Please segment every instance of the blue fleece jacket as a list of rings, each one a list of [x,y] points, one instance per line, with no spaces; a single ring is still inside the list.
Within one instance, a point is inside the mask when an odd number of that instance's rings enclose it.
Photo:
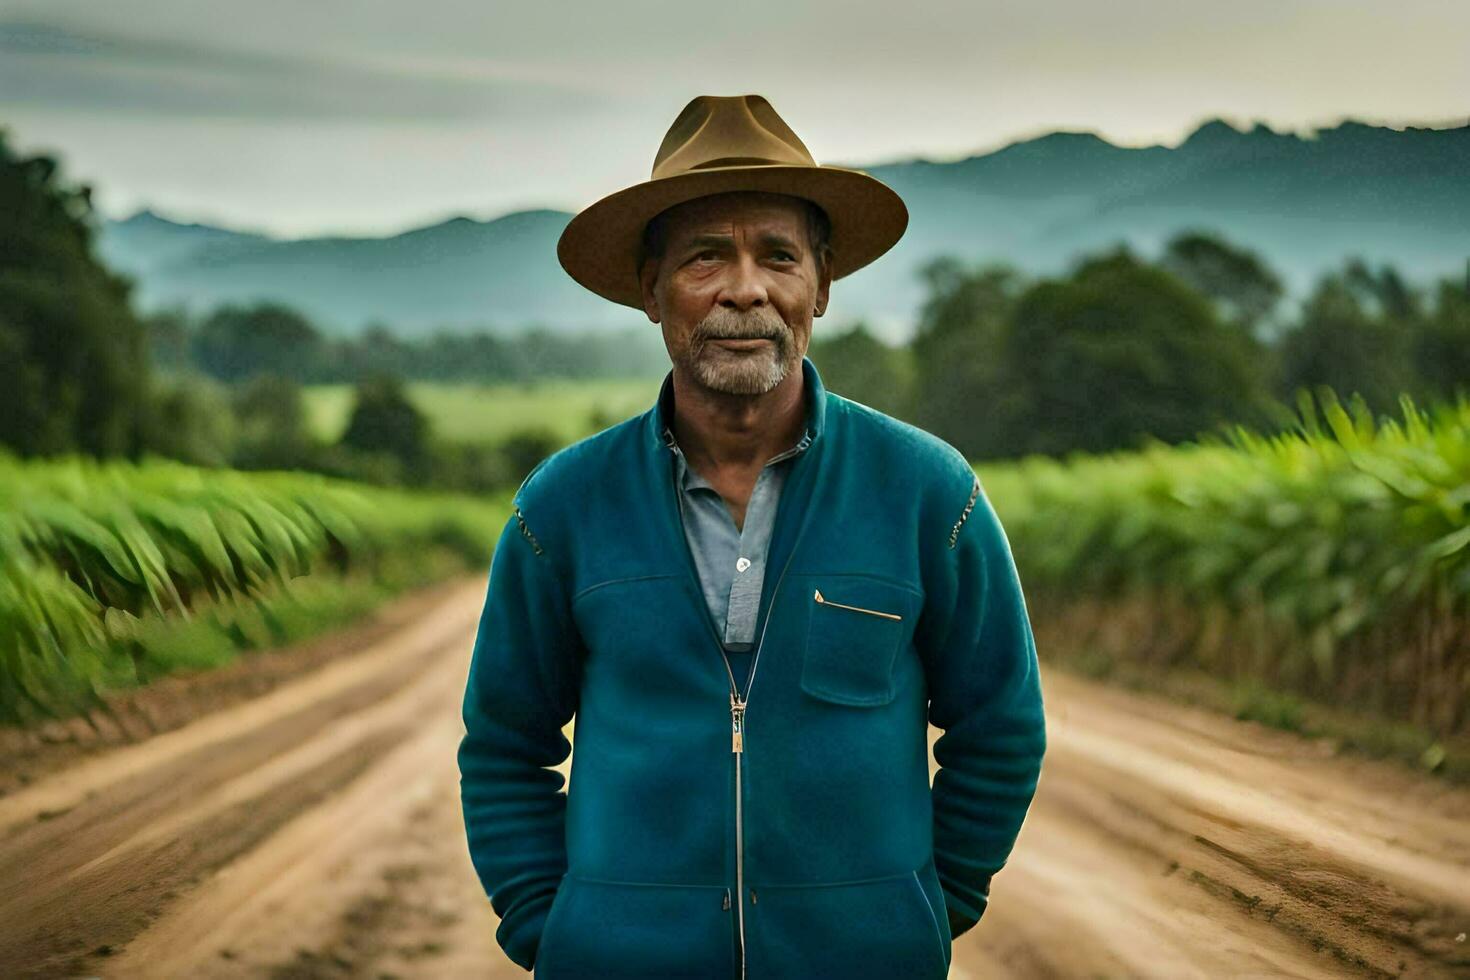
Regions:
[[[465,734],[457,755],[470,857],[500,921],[496,938],[511,960],[541,977],[944,977],[954,936],[982,917],[992,877],[1007,861],[1035,791],[1046,743],[1035,645],[1009,543],[974,471],[955,448],[931,434],[825,389],[810,358],[802,359],[803,382],[810,387],[812,442],[794,461],[778,508],[751,671],[738,687],[706,605],[683,531],[658,406],[545,458],[522,483],[496,549],[463,703]],[[562,728],[575,717],[575,750],[567,792],[555,767],[571,753]],[[943,730],[933,749],[938,771],[930,784],[927,724]]]

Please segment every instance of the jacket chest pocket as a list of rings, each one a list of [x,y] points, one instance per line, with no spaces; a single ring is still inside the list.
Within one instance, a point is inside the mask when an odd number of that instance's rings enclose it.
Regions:
[[[855,574],[813,575],[807,579],[804,601],[808,614],[800,688],[815,698],[835,703],[856,706],[879,706],[894,700],[893,673],[898,654],[912,636],[919,595],[899,584]]]

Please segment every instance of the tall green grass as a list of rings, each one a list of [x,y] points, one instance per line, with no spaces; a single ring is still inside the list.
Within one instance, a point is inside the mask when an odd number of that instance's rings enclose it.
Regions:
[[[1401,417],[1376,420],[1357,398],[1345,406],[1325,387],[1300,399],[1295,430],[1267,437],[1241,429],[1187,446],[1053,460],[1040,458],[980,469],[983,485],[1003,520],[1036,617],[1066,617],[1075,643],[1111,660],[1199,668],[1230,682],[1258,680],[1335,705],[1362,709],[1442,734],[1464,732],[1470,719],[1470,401],[1419,409],[1406,397],[1400,401]]]
[[[369,488],[313,474],[206,470],[159,459],[137,464],[70,457],[31,463],[0,453],[0,721],[15,724],[79,713],[97,705],[104,689],[139,683],[176,667],[211,665],[224,659],[221,636],[244,649],[300,632],[291,623],[309,594],[324,616],[333,608],[356,609],[378,588],[391,589],[445,575],[453,568],[485,567],[509,502]],[[191,623],[204,610],[209,623]]]

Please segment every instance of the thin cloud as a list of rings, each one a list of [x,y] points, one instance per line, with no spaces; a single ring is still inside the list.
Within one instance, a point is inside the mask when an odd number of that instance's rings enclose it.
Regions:
[[[562,85],[511,77],[475,77],[453,70],[437,74],[429,64],[410,72],[373,65],[275,55],[193,43],[154,40],[83,31],[38,21],[0,21],[0,105],[65,110],[125,112],[159,116],[192,116],[271,119],[430,121],[518,117],[597,110],[605,105],[605,97]]]

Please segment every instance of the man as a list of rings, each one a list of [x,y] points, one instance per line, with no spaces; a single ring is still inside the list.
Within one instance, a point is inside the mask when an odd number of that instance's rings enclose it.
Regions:
[[[901,237],[908,214],[896,193],[864,173],[819,165],[763,97],[696,97],[664,137],[650,180],[600,200],[571,220],[557,248],[562,265],[577,282],[660,323],[673,366],[652,409],[549,456],[524,480],[498,542],[463,706],[462,797],[471,858],[501,920],[496,938],[511,959],[540,977],[944,977],[954,937],[972,927],[987,907],[991,878],[1007,860],[1035,790],[1046,740],[1034,642],[1008,542],[972,468],[948,442],[825,389],[805,350],[834,280],[874,260]],[[568,792],[555,769],[571,752],[562,728],[575,717],[575,749]],[[944,731],[933,748],[939,771],[930,789],[927,722]]]

